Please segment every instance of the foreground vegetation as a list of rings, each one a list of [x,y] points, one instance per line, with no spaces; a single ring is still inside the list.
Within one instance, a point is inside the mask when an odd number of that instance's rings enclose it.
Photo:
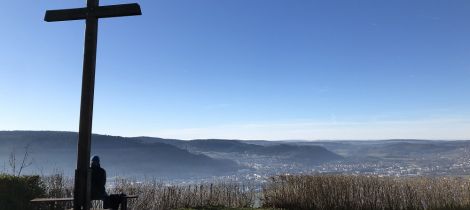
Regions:
[[[363,176],[333,176],[329,175],[315,176],[297,175],[299,176],[280,176],[271,178],[268,184],[265,186],[263,191],[264,201],[263,205],[267,207],[273,207],[286,209],[313,210],[331,210],[340,209],[363,210],[374,210],[378,209],[389,210],[424,210],[453,209],[470,209],[470,183],[469,179],[444,177],[434,178],[427,178],[423,177],[411,178],[375,177]]]
[[[0,174],[0,210],[14,210],[18,209],[25,210],[33,208],[29,201],[35,197],[41,196],[45,195],[44,188],[45,187],[42,183],[39,176],[23,176],[21,177],[5,175]]]
[[[336,209],[367,210],[377,209],[390,210],[445,210],[470,209],[470,180],[464,178],[450,177],[442,177],[430,178],[426,177],[404,178],[363,176],[321,175],[310,176],[306,175],[273,176],[263,186],[251,184],[245,185],[232,182],[223,182],[206,183],[195,185],[169,185],[153,180],[138,182],[134,180],[124,179],[117,180],[111,193],[119,193],[136,194],[140,197],[129,202],[130,209],[149,210],[168,210],[172,209],[187,210],[247,210],[257,207],[263,207],[263,210],[281,209],[310,210]],[[52,176],[43,177],[33,176],[18,176],[0,175],[0,209],[7,209],[11,210],[20,209],[25,210],[33,208],[28,201],[35,197],[72,197],[72,180],[59,174]]]
[[[122,179],[117,181],[114,191],[119,192],[124,192],[128,194],[132,194],[139,195],[139,199],[128,202],[132,209],[170,209],[193,208],[199,208],[216,207],[219,209],[224,208],[244,208],[253,207],[255,203],[257,194],[254,185],[242,185],[230,182],[222,182],[193,185],[181,185],[168,186],[156,181],[147,181],[139,183],[128,181],[130,180]]]
[[[256,210],[252,208],[233,208],[217,207],[201,207],[199,208],[192,208],[178,209],[181,210]],[[256,209],[257,210],[275,210],[273,209],[257,208]]]

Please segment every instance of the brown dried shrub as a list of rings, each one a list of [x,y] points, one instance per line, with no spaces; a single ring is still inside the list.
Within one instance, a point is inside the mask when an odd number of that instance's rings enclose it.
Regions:
[[[123,192],[129,195],[138,195],[139,199],[130,200],[129,205],[130,209],[149,210],[165,210],[185,208],[212,207],[216,206],[221,207],[240,208],[251,207],[254,205],[257,194],[254,185],[246,185],[225,181],[212,183],[208,183],[188,185],[167,185],[161,182],[155,180],[140,182],[133,181],[128,179],[121,179],[116,181],[116,185],[113,191],[117,193]]]
[[[263,206],[267,207],[288,209],[331,210],[341,210],[345,209],[358,210],[417,210],[452,209],[468,209],[470,206],[470,181],[463,178],[453,177],[437,177],[433,178],[427,177],[403,178],[368,176],[326,175],[285,175],[281,176],[272,177],[264,187],[263,192]]]

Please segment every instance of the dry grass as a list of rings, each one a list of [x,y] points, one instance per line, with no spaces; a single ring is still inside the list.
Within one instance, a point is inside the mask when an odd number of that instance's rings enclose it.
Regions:
[[[406,178],[363,176],[321,175],[310,176],[306,175],[273,176],[263,187],[262,192],[258,192],[254,184],[245,185],[233,182],[223,181],[193,185],[169,185],[153,180],[139,182],[129,179],[120,179],[116,181],[115,186],[111,193],[119,193],[123,192],[129,195],[139,195],[138,199],[129,200],[129,209],[140,210],[200,209],[239,209],[252,208],[255,203],[259,204],[261,197],[261,205],[266,208],[306,210],[377,210],[431,210],[470,209],[470,180],[462,178],[442,177],[430,178],[426,177]],[[59,174],[42,178],[48,197],[72,197],[73,180]]]
[[[148,210],[165,210],[187,208],[212,207],[244,208],[253,206],[257,195],[255,190],[254,185],[243,185],[231,182],[221,182],[193,185],[178,185],[168,186],[158,181],[133,182],[127,179],[121,179],[116,182],[116,186],[114,190],[117,193],[123,192],[127,194],[132,194],[139,195],[139,199],[128,202],[131,209]]]
[[[128,204],[129,209],[140,210],[165,210],[187,208],[214,207],[220,209],[225,207],[234,208],[244,208],[253,206],[257,195],[255,191],[254,185],[243,185],[231,182],[221,182],[193,185],[168,185],[154,180],[150,181],[139,182],[129,179],[119,179],[115,181],[115,186],[110,193],[125,193],[129,195],[138,195],[139,199],[130,199]],[[44,185],[46,197],[53,197],[57,198],[66,197],[73,197],[73,180],[64,176],[61,173],[50,176],[43,176],[41,179]],[[56,209],[71,208],[70,204],[59,204]],[[94,201],[93,206],[98,207],[102,205],[101,202]]]
[[[271,178],[268,184],[264,187],[263,192],[264,200],[263,205],[266,207],[289,209],[330,210],[340,209],[363,210],[375,210],[379,209],[390,210],[467,209],[470,207],[470,181],[462,178],[451,178],[447,177],[435,178],[405,178],[377,177],[359,176],[325,175],[314,176],[302,175],[292,175],[290,176],[279,176]]]

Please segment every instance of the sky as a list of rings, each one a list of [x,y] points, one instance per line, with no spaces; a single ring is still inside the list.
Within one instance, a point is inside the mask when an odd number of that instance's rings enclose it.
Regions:
[[[186,139],[216,138],[256,140],[322,140],[417,139],[470,139],[470,0],[396,0],[392,1],[360,0],[178,0],[102,1],[101,5],[138,2],[142,6],[143,16],[106,19],[100,20],[97,62],[93,133],[126,136],[147,136]],[[46,10],[84,7],[85,1],[72,0],[10,1],[1,0],[0,25],[0,130],[45,130],[78,131],[84,34],[85,21],[47,23],[42,20]]]

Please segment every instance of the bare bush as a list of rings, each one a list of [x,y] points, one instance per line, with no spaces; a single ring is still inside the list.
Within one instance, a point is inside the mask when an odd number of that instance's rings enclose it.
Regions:
[[[166,185],[155,180],[141,182],[137,182],[126,179],[121,179],[116,181],[116,186],[113,193],[122,193],[139,195],[138,200],[129,200],[129,205],[130,209],[149,210],[166,210],[184,208],[204,207],[213,206],[237,208],[251,207],[255,204],[256,194],[254,185],[244,185],[231,182],[222,182],[192,185]]]
[[[263,204],[266,207],[289,209],[303,209],[316,210],[331,209],[374,210],[378,209],[387,210],[412,210],[455,209],[468,209],[470,206],[470,181],[466,179],[445,177],[433,178],[422,177],[412,178],[397,178],[387,177],[365,176],[323,175],[310,176],[308,175],[273,176],[263,190],[264,199]]]
[[[45,187],[45,192],[48,197],[56,198],[60,198],[73,197],[73,179],[70,178],[65,176],[60,172],[55,173],[55,174],[47,176],[42,176],[41,179]]]
[[[213,183],[207,183],[188,185],[170,185],[154,180],[140,182],[130,179],[117,179],[114,183],[114,187],[109,189],[111,193],[124,193],[130,195],[139,195],[138,199],[129,199],[129,209],[150,210],[164,210],[188,208],[209,207],[246,208],[252,207],[259,202],[258,196],[262,196],[261,205],[265,208],[307,210],[338,210],[342,209],[363,210],[444,210],[470,209],[470,180],[456,177],[423,177],[407,178],[367,176],[327,175],[289,175],[272,177],[262,188],[262,192],[257,192],[258,187],[252,183],[247,185],[228,181],[217,181]],[[48,197],[72,197],[73,180],[59,173],[51,176],[42,177],[42,181],[45,187],[45,192]]]
[[[130,199],[128,202],[129,209],[142,210],[164,210],[184,208],[205,207],[214,206],[240,208],[253,206],[256,198],[256,194],[254,185],[244,185],[232,182],[220,182],[194,185],[169,185],[155,180],[140,182],[134,180],[121,178],[114,181],[115,187],[108,189],[112,193],[124,193],[128,195],[139,195],[138,199]],[[41,178],[44,188],[46,197],[62,198],[73,196],[73,180],[64,176],[63,173],[58,173],[48,176],[44,176]],[[103,203],[99,201],[94,201],[92,206],[99,207]],[[71,205],[65,203],[56,207],[63,209]]]
[[[63,175],[63,173],[57,170],[53,175],[45,176],[41,176],[41,180],[45,193],[45,197],[50,198],[68,198],[73,197],[73,179]],[[47,209],[68,209],[72,208],[71,202],[61,202],[55,204],[53,208],[49,206]],[[36,204],[39,205],[41,204]]]

